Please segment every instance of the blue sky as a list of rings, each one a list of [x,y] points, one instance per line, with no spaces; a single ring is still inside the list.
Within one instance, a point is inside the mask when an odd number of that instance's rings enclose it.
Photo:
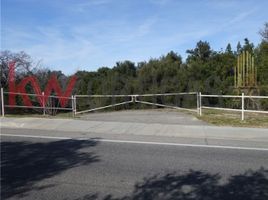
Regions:
[[[194,48],[197,41],[202,40],[208,41],[214,50],[224,49],[229,41],[234,49],[238,41],[242,41],[246,37],[256,45],[261,41],[258,32],[268,20],[268,0],[262,0],[233,0],[135,0],[1,0],[1,50],[10,50],[14,52],[23,51],[29,54],[36,60],[42,60],[43,66],[62,71],[67,74],[71,74],[78,70],[87,70],[92,71],[102,66],[113,67],[117,61],[130,60],[135,62],[144,61],[161,56],[172,50],[186,58],[185,50]]]

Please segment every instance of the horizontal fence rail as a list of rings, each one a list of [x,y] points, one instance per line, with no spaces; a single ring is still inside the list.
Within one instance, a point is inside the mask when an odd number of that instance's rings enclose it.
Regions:
[[[155,94],[140,94],[124,95],[74,95],[77,97],[97,97],[101,98],[112,97],[129,97],[138,96],[142,97],[157,96],[167,96],[182,95],[190,94],[194,95],[197,93],[195,92],[190,92],[186,93],[171,93]]]
[[[180,110],[195,111],[197,110],[191,109],[183,108],[175,106],[173,106],[162,104],[154,103],[143,101],[136,100],[137,103],[145,104],[150,105],[162,107],[171,108]]]
[[[205,97],[213,97],[222,98],[220,97],[225,98],[242,98],[242,95],[207,95],[203,94],[200,96]],[[244,95],[244,98],[257,98],[264,99],[268,99],[268,96],[248,96]]]
[[[81,111],[75,112],[75,116],[77,114],[80,114],[90,112],[104,109],[113,107],[126,104],[132,103],[132,101],[125,101],[127,102],[116,103],[118,104],[113,104],[101,107],[90,109]]]
[[[228,111],[241,112],[241,120],[244,120],[244,113],[259,113],[268,114],[268,111],[264,110],[257,110],[249,109],[245,109],[245,99],[268,99],[268,96],[254,96],[244,95],[244,93],[241,94],[243,95],[213,95],[203,94],[199,93],[200,99],[200,105],[202,104],[202,97],[217,98],[237,98],[241,100],[241,109],[229,108],[218,107],[206,106],[200,106],[200,111],[199,114],[202,115],[201,108],[206,109],[223,110]]]
[[[187,92],[183,93],[170,93],[156,94],[139,94],[135,96],[138,96],[143,97],[158,96],[169,96],[184,95],[196,95],[196,92]]]
[[[124,105],[133,103],[137,103],[154,106],[161,107],[171,108],[180,110],[193,111],[198,113],[198,115],[202,116],[202,109],[210,109],[228,111],[241,112],[241,120],[244,120],[245,116],[245,113],[259,113],[268,114],[268,110],[254,109],[246,109],[245,103],[245,99],[268,99],[268,96],[252,96],[244,95],[244,92],[240,95],[225,95],[203,94],[200,92],[167,93],[145,94],[115,95],[75,95],[68,97],[64,96],[46,95],[42,91],[42,94],[19,93],[15,92],[4,92],[3,88],[1,88],[1,112],[2,116],[5,116],[5,108],[12,108],[39,109],[43,110],[43,114],[46,114],[46,110],[54,110],[71,111],[74,115],[81,114],[105,109]],[[173,99],[178,96],[183,96],[185,95],[192,95],[196,100],[194,109],[190,108],[181,107],[177,105],[176,106],[164,104],[168,102],[157,101],[153,102],[147,101],[148,97],[155,97],[159,98],[164,97]],[[78,104],[77,99],[82,99],[85,98],[122,98],[125,100],[117,103],[115,102],[108,104],[110,105],[101,106],[94,108],[90,108],[78,111],[77,108]],[[10,105],[5,102],[5,95],[23,96],[34,97],[38,99],[35,103],[36,104],[31,106],[23,105]],[[235,99],[235,102],[238,102],[238,108],[234,106],[231,108],[220,106],[211,106],[203,105],[204,98],[214,98],[223,99],[221,98]],[[46,102],[53,99],[57,99],[56,104],[60,105],[60,100],[64,100],[68,101],[66,107],[52,105],[47,105]],[[141,99],[145,97],[145,100]]]
[[[24,96],[28,96],[43,97],[55,98],[62,99],[71,99],[71,97],[62,96],[48,95],[44,95],[40,94],[42,95],[36,94],[26,93],[22,93],[8,92],[3,92],[3,94],[10,94]]]
[[[15,92],[4,92],[2,87],[1,90],[1,113],[3,117],[5,114],[5,108],[9,108],[11,109],[16,108],[33,109],[42,110],[44,116],[49,110],[58,111],[56,110],[66,111],[70,111],[74,112],[74,105],[73,100],[74,102],[74,98],[73,96],[69,97],[64,96],[46,95],[45,95],[43,91],[42,94],[21,93]],[[8,104],[5,101],[5,95],[10,95],[23,97],[25,96],[30,97],[34,97],[38,99],[39,99],[39,101],[35,101],[35,105],[20,105],[16,104],[12,105]],[[57,99],[58,103],[53,102],[52,104],[54,104],[61,105],[60,100],[64,100],[71,101],[71,103],[67,102],[65,107],[52,105],[48,105],[46,104],[51,103],[52,99]],[[33,103],[33,99],[30,99],[31,103]],[[67,105],[71,105],[71,107],[69,106]]]
[[[83,110],[79,111],[75,110],[75,115],[84,113],[91,112],[108,108],[119,106],[127,104],[136,103],[144,104],[153,106],[170,108],[184,110],[197,112],[197,109],[191,109],[183,108],[178,106],[174,106],[162,104],[154,102],[143,101],[138,98],[147,97],[166,97],[171,96],[190,95],[197,95],[197,93],[195,92],[185,92],[183,93],[167,93],[159,94],[161,93],[153,94],[142,94],[122,95],[74,95],[75,101],[80,98],[120,98],[124,97],[131,98],[131,101],[125,101],[118,103],[108,105],[90,109]]]

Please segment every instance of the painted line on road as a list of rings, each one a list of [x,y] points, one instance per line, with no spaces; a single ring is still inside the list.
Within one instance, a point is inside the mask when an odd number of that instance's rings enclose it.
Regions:
[[[41,136],[31,135],[11,134],[0,134],[0,136],[17,137],[32,138],[47,139],[66,140],[89,140],[98,142],[117,143],[140,144],[159,145],[172,146],[191,147],[208,148],[217,148],[226,149],[245,150],[264,151],[268,151],[268,148],[263,148],[247,147],[231,146],[211,145],[192,144],[174,143],[154,142],[139,141],[125,140],[100,139],[90,138],[75,138],[67,137],[47,136]]]
[[[67,140],[74,139],[76,138],[65,137],[49,136],[41,136],[31,135],[15,134],[0,134],[0,136],[4,136],[17,137],[32,138],[48,139],[52,139]]]

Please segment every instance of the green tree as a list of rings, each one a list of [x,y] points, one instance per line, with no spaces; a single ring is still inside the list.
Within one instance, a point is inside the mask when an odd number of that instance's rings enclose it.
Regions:
[[[226,48],[225,53],[233,54],[232,53],[232,48],[230,43],[229,42]]]
[[[189,55],[187,59],[190,60],[200,60],[204,62],[208,60],[212,53],[212,51],[210,46],[208,42],[204,41],[199,41],[196,46],[195,49],[191,49],[186,51]]]
[[[237,51],[236,49],[237,54],[240,54],[242,50],[242,47],[240,42],[238,42],[237,45]]]
[[[251,42],[247,39],[249,38],[245,38],[244,40],[244,44],[242,48],[243,51],[247,51],[251,53],[253,53],[254,49],[254,44],[253,43],[249,43]]]
[[[264,27],[261,31],[260,29],[260,32],[259,32],[262,37],[262,40],[266,42],[268,42],[268,23],[267,21],[264,25]]]

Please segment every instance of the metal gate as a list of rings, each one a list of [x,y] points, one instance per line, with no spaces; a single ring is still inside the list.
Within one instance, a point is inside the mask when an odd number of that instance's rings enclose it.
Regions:
[[[133,104],[137,103],[154,106],[168,108],[176,109],[181,110],[185,110],[190,111],[199,112],[199,108],[198,103],[199,101],[197,92],[190,92],[186,93],[173,93],[153,94],[145,94],[125,95],[75,95],[74,98],[74,111],[75,115],[80,114],[101,110],[113,107],[129,104]],[[163,103],[153,102],[142,100],[143,97],[156,97],[177,96],[182,96],[184,95],[192,95],[196,96],[196,108],[192,109],[193,108],[185,108],[178,106],[167,105]],[[121,103],[114,103],[107,105],[89,109],[81,110],[77,111],[77,99],[80,98],[123,98],[129,98],[129,100],[120,102]]]

